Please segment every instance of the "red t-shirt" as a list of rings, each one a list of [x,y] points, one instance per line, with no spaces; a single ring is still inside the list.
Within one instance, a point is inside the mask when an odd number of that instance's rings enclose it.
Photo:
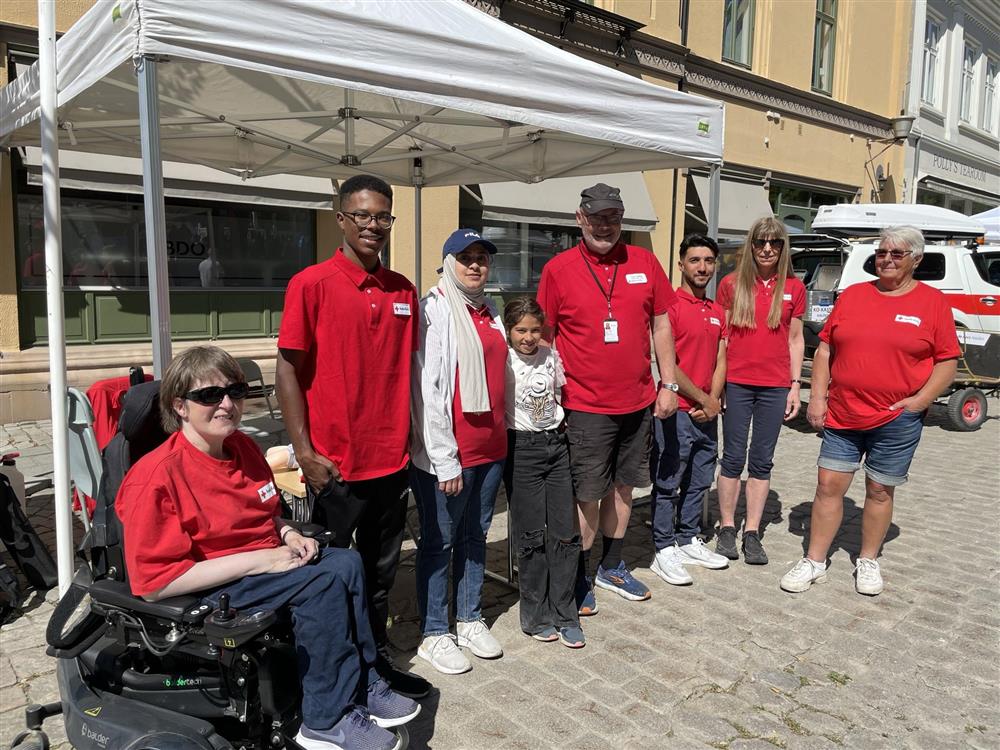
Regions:
[[[507,441],[505,417],[505,406],[507,343],[503,330],[494,320],[488,308],[484,306],[478,310],[467,307],[482,343],[490,408],[490,412],[478,413],[466,413],[462,411],[458,371],[456,371],[453,406],[453,422],[459,461],[464,469],[501,460],[507,456]]]
[[[768,328],[767,321],[777,279],[773,278],[766,282],[757,277],[755,281],[755,329],[749,329],[728,325],[727,360],[727,382],[746,385],[789,388],[791,377],[791,360],[789,348],[789,331],[792,318],[800,318],[805,312],[806,290],[801,281],[793,276],[785,279],[781,320],[777,329]],[[717,298],[719,305],[727,311],[731,309],[735,291],[735,272],[723,278],[718,287]]]
[[[651,318],[667,313],[676,297],[658,259],[647,249],[620,243],[604,256],[595,255],[581,242],[557,255],[544,266],[537,297],[546,314],[547,323],[554,331],[554,344],[564,364],[566,380],[562,393],[563,408],[603,414],[628,414],[648,407],[655,399],[650,350]],[[618,342],[605,344],[605,322],[608,318],[608,291],[611,295],[611,316],[617,323]]]
[[[840,294],[819,336],[831,348],[831,380],[828,393],[828,410],[825,425],[837,429],[866,430],[886,424],[900,415],[901,411],[889,411],[891,405],[916,393],[927,381],[935,364],[959,356],[960,350],[951,307],[944,293],[922,283],[900,297],[881,294],[873,282],[853,284]]]
[[[719,342],[727,337],[724,309],[709,298],[699,299],[681,287],[676,292],[677,299],[669,312],[675,343],[677,363],[693,384],[707,393],[711,390],[712,377],[717,363]],[[699,406],[678,392],[678,409],[688,410]]]
[[[410,422],[409,389],[412,353],[417,347],[417,297],[415,288],[406,278],[379,265],[372,274],[347,259],[339,249],[332,259],[305,269],[292,278],[287,289],[278,342],[279,348],[306,351],[306,363],[297,376],[306,400],[310,438],[314,449],[334,462],[347,481],[359,481],[388,475],[405,467],[409,459],[408,446]]]
[[[180,432],[175,432],[161,445],[140,459],[127,473],[116,499],[115,508],[123,526],[125,556],[131,589],[139,596],[157,591],[186,572],[197,562],[247,551],[277,547],[280,543],[273,520],[280,514],[280,497],[270,469],[259,447],[243,433],[235,432],[223,444],[230,459],[215,459],[192,445]]]

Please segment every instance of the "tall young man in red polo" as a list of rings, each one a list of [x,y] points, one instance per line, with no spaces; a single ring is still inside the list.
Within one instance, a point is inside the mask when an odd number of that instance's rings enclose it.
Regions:
[[[728,567],[728,559],[708,549],[700,538],[703,497],[713,482],[718,453],[718,417],[726,373],[726,329],[724,309],[707,296],[706,289],[715,274],[718,251],[717,243],[709,237],[690,235],[680,244],[678,266],[681,273],[681,283],[676,292],[677,300],[669,313],[674,334],[677,360],[676,378],[680,387],[677,412],[666,419],[654,419],[654,444],[650,463],[652,483],[652,534],[656,553],[651,568],[662,580],[674,585],[687,585],[694,581],[684,566],[699,566],[711,569]]]
[[[648,483],[651,422],[650,405],[658,418],[672,415],[677,408],[674,346],[668,312],[676,297],[659,262],[650,251],[621,242],[621,224],[625,209],[619,189],[600,183],[583,191],[576,217],[584,239],[576,246],[559,254],[545,265],[537,296],[546,313],[548,332],[563,361],[567,380],[562,396],[566,413],[572,475],[581,527],[582,547],[576,599],[582,615],[597,614],[593,585],[615,592],[630,601],[648,600],[650,591],[627,570],[621,556],[623,540],[631,513],[633,488]],[[594,580],[588,576],[590,553],[599,527],[603,536],[602,556]],[[651,331],[660,375],[660,387],[653,385],[649,339]]]
[[[409,402],[410,363],[417,339],[417,293],[408,279],[383,267],[379,259],[393,225],[391,188],[379,178],[360,174],[342,183],[337,220],[345,241],[331,259],[303,270],[289,281],[278,343],[276,386],[287,430],[306,480],[313,521],[333,531],[335,546],[349,547],[353,535],[365,569],[371,624],[379,653],[376,668],[396,692],[418,698],[430,692],[428,681],[395,668],[387,649],[388,596],[397,570],[405,522],[410,415]]]

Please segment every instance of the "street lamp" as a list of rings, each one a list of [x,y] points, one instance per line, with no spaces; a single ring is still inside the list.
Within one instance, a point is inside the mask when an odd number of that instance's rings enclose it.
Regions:
[[[869,157],[863,166],[867,177],[872,186],[871,197],[873,203],[880,203],[880,194],[887,181],[887,177],[880,164],[873,173],[871,167],[872,163],[886,152],[893,145],[906,141],[912,130],[915,117],[901,114],[891,120],[892,137],[885,139],[867,139],[866,144]],[[886,145],[877,153],[872,155],[872,143],[881,143]]]

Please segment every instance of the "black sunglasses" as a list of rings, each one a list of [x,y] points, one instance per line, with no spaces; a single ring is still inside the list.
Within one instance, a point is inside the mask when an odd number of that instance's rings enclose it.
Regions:
[[[224,387],[220,386],[209,386],[189,391],[184,394],[184,398],[205,405],[219,405],[227,395],[234,401],[241,400],[247,396],[250,386],[245,382],[234,382]]]
[[[754,249],[761,250],[767,245],[770,244],[773,249],[780,252],[784,249],[784,240],[779,238],[775,239],[753,239],[752,242]]]

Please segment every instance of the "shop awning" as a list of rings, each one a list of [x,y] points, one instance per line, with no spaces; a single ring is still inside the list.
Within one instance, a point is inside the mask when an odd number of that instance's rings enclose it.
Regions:
[[[274,175],[247,182],[234,175],[196,164],[163,161],[164,190],[165,196],[202,200],[333,210],[334,183],[329,178],[289,175]],[[142,194],[142,160],[137,158],[72,151],[60,149],[60,186],[65,189],[76,189],[115,193]],[[28,146],[22,150],[28,184],[41,185],[41,148]]]
[[[773,215],[767,191],[762,184],[736,181],[722,178],[719,202],[719,235],[744,235],[749,229],[753,222],[762,217]],[[691,178],[703,207],[709,206],[709,177],[692,173]]]
[[[626,209],[622,225],[623,230],[646,232],[654,230],[657,222],[657,217],[641,171],[590,176],[551,179],[539,184],[527,184],[516,182],[487,183],[480,186],[483,204],[483,220],[488,221],[513,222],[562,226],[576,226],[575,212],[580,200],[581,190],[600,182],[619,188]]]
[[[997,194],[989,194],[944,180],[933,178],[935,177],[922,176],[918,180],[921,187],[958,198],[967,199],[980,203],[989,203],[998,200]]]

